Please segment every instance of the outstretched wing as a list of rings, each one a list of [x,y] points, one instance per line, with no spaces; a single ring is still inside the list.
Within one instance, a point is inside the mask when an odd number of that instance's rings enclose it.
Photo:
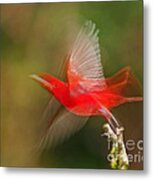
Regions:
[[[83,127],[86,123],[89,117],[86,117],[78,116],[72,113],[67,110],[57,101],[55,97],[53,97],[50,101],[47,108],[43,119],[47,126],[43,135],[41,138],[40,142],[38,144],[37,148],[40,150],[52,148],[54,148],[58,145],[62,143],[69,138]],[[47,123],[46,120],[48,121]]]
[[[102,90],[106,88],[106,84],[103,72],[103,68],[102,68],[100,51],[98,33],[99,32],[96,28],[95,24],[90,21],[87,21],[80,31],[77,37],[69,56],[68,68],[67,72],[67,76],[69,84],[70,90],[73,94],[78,93],[82,93],[88,91],[96,91]]]
[[[38,148],[41,150],[45,149],[54,148],[58,145],[62,143],[66,140],[70,138],[70,136],[71,136],[81,129],[86,123],[89,117],[85,116],[78,116],[72,113],[64,108],[58,106],[58,107],[56,110],[53,106],[55,105],[51,104],[54,105],[47,109],[49,110],[50,108],[50,112],[49,112],[51,119],[49,119],[49,123],[47,129],[40,142]],[[53,107],[53,113],[50,113],[51,111]],[[55,99],[51,102],[56,101],[54,102],[58,101]]]

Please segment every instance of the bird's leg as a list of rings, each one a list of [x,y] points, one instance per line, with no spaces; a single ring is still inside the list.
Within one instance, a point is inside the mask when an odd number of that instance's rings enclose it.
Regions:
[[[100,110],[99,110],[106,119],[107,119],[108,123],[115,134],[119,133],[119,131],[123,131],[124,129],[119,122],[107,108],[103,106],[103,108],[102,106]]]

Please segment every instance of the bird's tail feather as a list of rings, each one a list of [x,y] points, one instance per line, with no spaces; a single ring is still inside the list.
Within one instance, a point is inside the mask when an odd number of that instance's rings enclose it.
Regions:
[[[126,100],[128,102],[134,102],[143,101],[143,97],[127,97]]]
[[[135,95],[141,95],[142,89],[140,83],[136,78],[129,67],[125,67],[119,71],[111,77],[110,78],[106,78],[106,82],[108,86],[108,89],[113,93],[118,94],[125,97],[135,97]],[[143,98],[131,98],[132,101],[139,101]],[[130,99],[129,100],[130,102]]]

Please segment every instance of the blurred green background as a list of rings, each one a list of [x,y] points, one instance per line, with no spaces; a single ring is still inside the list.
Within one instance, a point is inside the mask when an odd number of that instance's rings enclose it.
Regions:
[[[82,168],[110,168],[106,158],[108,151],[106,139],[100,136],[101,132],[100,126],[105,121],[100,117],[92,117],[83,129],[54,151],[44,152],[41,158],[32,150],[41,132],[40,122],[45,107],[51,95],[31,80],[28,76],[31,74],[41,72],[47,72],[61,78],[59,74],[65,57],[70,49],[81,26],[88,20],[95,22],[100,31],[99,35],[104,71],[106,77],[111,75],[125,66],[129,65],[135,75],[142,84],[143,80],[142,29],[142,1],[124,1],[122,2],[93,2],[71,3],[43,3],[21,4],[9,4],[1,5],[1,23],[0,27],[1,39],[0,47],[1,65],[1,151],[1,164],[4,166],[19,166],[42,167]],[[113,113],[124,125],[126,129],[125,138],[137,141],[143,138],[143,125],[142,102],[138,103],[125,104],[113,109]],[[132,163],[130,169],[142,169],[143,166],[142,163]],[[131,153],[136,153],[136,150]]]

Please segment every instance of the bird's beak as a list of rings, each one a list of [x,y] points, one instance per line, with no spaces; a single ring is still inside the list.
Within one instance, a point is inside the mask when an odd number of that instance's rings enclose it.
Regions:
[[[53,85],[52,85],[50,81],[49,83],[49,81],[46,76],[46,75],[41,74],[39,75],[31,74],[33,75],[28,76],[33,79],[46,89],[50,91],[51,90],[53,89]]]

